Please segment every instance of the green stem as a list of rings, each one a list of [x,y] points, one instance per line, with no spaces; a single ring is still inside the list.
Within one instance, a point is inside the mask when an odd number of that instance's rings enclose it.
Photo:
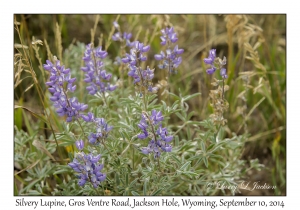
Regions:
[[[222,92],[222,99],[224,102],[224,88],[225,84],[224,86],[225,81],[224,83],[224,77],[223,79]]]
[[[76,119],[82,131],[82,132],[84,136],[84,130],[79,120],[77,119]]]
[[[134,172],[135,161],[134,163],[135,158],[134,160],[135,153],[135,150],[136,149],[132,148],[132,168]]]
[[[147,95],[143,94],[143,99],[145,111],[147,111],[147,105],[146,96]]]
[[[107,147],[104,141],[105,140],[102,140],[102,144],[103,144],[105,148],[111,156],[116,156],[114,155],[113,155],[109,149]],[[118,158],[118,156],[115,157]]]

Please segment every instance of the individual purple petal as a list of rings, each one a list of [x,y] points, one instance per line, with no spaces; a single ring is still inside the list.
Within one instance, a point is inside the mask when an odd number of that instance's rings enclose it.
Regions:
[[[70,69],[68,68],[64,70],[63,69],[62,73],[67,74],[68,74],[70,73]]]
[[[177,42],[178,39],[176,34],[172,34],[170,38],[171,42],[173,43]]]
[[[80,109],[80,111],[82,111],[88,108],[88,105],[84,104],[81,104]]]
[[[165,148],[166,153],[167,152],[171,152],[172,150],[172,146],[171,145],[167,145]]]
[[[100,181],[100,182],[105,180],[106,178],[106,174],[101,174],[101,175],[97,177],[98,181]]]
[[[144,134],[146,133],[142,133],[137,136],[139,139],[143,139],[147,138],[147,135]]]
[[[216,49],[211,49],[209,52],[209,57],[213,58],[213,60],[216,56]]]
[[[127,63],[131,60],[127,57],[121,59],[123,63]]]
[[[178,45],[176,45],[174,49],[174,53],[178,55],[183,53],[185,51],[182,49],[178,49]]]
[[[163,46],[166,45],[167,40],[166,39],[166,38],[162,36],[160,37],[161,39],[161,43],[159,43]]]
[[[83,140],[78,140],[80,141],[76,141],[75,144],[78,150],[83,150],[84,146],[84,144]]]
[[[47,64],[43,64],[43,68],[46,70],[48,70],[48,71],[52,69],[53,66],[51,62],[49,61],[51,64],[52,65]],[[48,61],[47,59],[46,63]]]
[[[117,87],[116,85],[110,85],[106,88],[110,91],[114,91]]]
[[[145,147],[143,148],[141,148],[141,152],[146,155],[150,153],[150,152],[149,148]]]
[[[151,117],[154,122],[154,124],[157,124],[164,119],[162,115],[161,111],[156,112],[158,111],[154,110],[152,110],[152,114]]]
[[[220,73],[222,77],[222,78],[226,79],[228,77],[226,73],[226,69],[225,68],[221,68]]]
[[[142,51],[144,53],[149,51],[150,49],[150,45],[149,45],[142,47],[141,53]]]
[[[119,25],[116,20],[115,22],[114,20],[113,25],[117,30],[119,27]]]
[[[213,68],[210,68],[206,70],[207,74],[212,74],[216,71],[216,67],[211,67]]]
[[[204,62],[207,64],[211,64],[212,65],[214,61],[214,59],[210,57],[208,58],[204,58]]]
[[[142,55],[141,54],[140,60],[142,61],[146,61],[147,59],[147,57]],[[134,64],[135,64],[135,63],[134,62]]]
[[[160,54],[156,54],[155,56],[154,54],[154,58],[157,60],[161,60],[165,57],[164,56]]]
[[[166,136],[164,139],[165,142],[169,142],[173,140],[173,136],[169,135],[171,136]]]
[[[101,157],[100,153],[99,155],[95,156],[92,156],[90,161],[93,163],[94,163],[98,162]]]
[[[59,100],[60,98],[56,96],[52,96],[51,95],[50,100],[54,102]]]

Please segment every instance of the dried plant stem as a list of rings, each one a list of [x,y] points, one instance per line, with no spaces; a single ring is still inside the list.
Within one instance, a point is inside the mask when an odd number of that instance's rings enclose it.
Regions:
[[[135,150],[136,149],[132,148],[132,169],[134,170],[135,163],[134,159],[135,160],[134,158],[135,154]]]
[[[222,99],[224,102],[224,93],[225,81],[223,77],[222,91]]]
[[[25,60],[27,64],[29,67],[30,72],[37,90],[37,92],[38,94],[43,107],[44,107],[44,110],[46,110],[46,105],[45,107],[44,101],[45,95],[44,95],[40,85],[39,84],[38,79],[37,81],[36,75],[34,71],[30,62],[30,59],[26,52],[24,48],[23,47],[24,57],[25,55]],[[52,123],[48,123],[50,124],[49,125],[56,143],[59,156],[60,156],[61,160],[63,160],[63,156],[59,146],[58,147],[58,142],[53,128],[51,124]],[[17,32],[20,39],[20,42],[23,46],[23,41],[22,41],[19,29],[17,25],[15,25],[15,28]],[[50,121],[50,117],[46,111],[45,114],[46,115],[48,120]]]

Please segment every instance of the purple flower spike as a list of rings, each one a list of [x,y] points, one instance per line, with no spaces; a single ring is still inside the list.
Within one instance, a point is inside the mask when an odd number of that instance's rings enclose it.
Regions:
[[[123,35],[120,31],[120,27],[119,24],[115,21],[114,20],[113,25],[117,31],[112,37],[113,40],[116,41],[125,42],[127,47],[128,46],[131,47],[133,45],[131,41],[130,40],[132,36],[132,34],[130,33],[124,32]]]
[[[162,34],[160,38],[162,42],[161,43],[162,47],[163,46],[167,45],[166,53],[166,57],[163,51],[159,54],[154,55],[155,60],[161,60],[161,64],[157,66],[161,69],[166,69],[171,73],[177,73],[176,68],[178,68],[178,67],[182,60],[180,56],[184,51],[183,49],[179,49],[177,44],[172,51],[171,46],[174,43],[176,43],[178,39],[173,27],[169,28],[168,27],[166,28],[161,30]]]
[[[105,140],[108,136],[109,132],[113,129],[113,127],[108,125],[105,120],[104,118],[94,118],[93,114],[92,113],[88,113],[88,116],[84,116],[83,114],[82,118],[87,122],[92,122],[94,125],[95,129],[94,133],[90,133],[90,134],[88,137],[90,143],[93,144],[98,143],[103,140]]]
[[[141,148],[141,152],[146,155],[152,153],[154,153],[154,157],[156,158],[160,157],[161,152],[171,152],[172,148],[172,147],[167,143],[172,141],[173,140],[173,136],[172,135],[168,135],[167,128],[163,128],[161,123],[160,122],[164,119],[162,115],[161,111],[152,110],[152,113],[150,117],[146,114],[142,114],[140,124],[139,122],[138,126],[142,131],[143,132],[139,134],[136,136],[140,139],[145,139],[151,136],[151,140],[149,142],[147,147],[145,147]],[[157,129],[155,133],[153,133],[153,129]]]
[[[80,186],[84,186],[88,181],[92,184],[95,189],[99,186],[100,182],[104,181],[106,177],[106,174],[104,174],[100,171],[103,169],[103,164],[100,164],[99,161],[101,157],[101,155],[100,154],[95,156],[92,154],[85,154],[84,152],[80,152],[75,155],[75,157],[72,162],[68,164],[77,174],[78,179],[79,177],[78,184]]]
[[[130,53],[126,53],[126,57],[124,57],[120,60],[124,63],[128,65],[129,70],[130,71],[126,74],[134,79],[134,84],[145,87],[143,88],[143,92],[144,91],[152,92],[153,88],[152,87],[152,80],[154,77],[154,70],[151,70],[148,66],[146,70],[142,70],[141,66],[141,62],[143,62],[147,60],[147,56],[144,54],[150,50],[150,46],[148,45],[146,46],[142,43],[138,41],[134,41],[131,46]]]
[[[104,68],[104,64],[103,59],[107,57],[107,55],[108,55],[106,51],[102,50],[102,47],[97,47],[99,48],[94,49],[91,44],[90,44],[86,46],[86,50],[84,54],[83,61],[84,59],[86,67],[81,67],[81,70],[85,72],[85,77],[84,81],[89,84],[86,88],[88,90],[89,94],[93,95],[97,93],[98,92],[103,93],[108,91],[112,91],[116,89],[116,87],[112,87],[112,86],[109,82],[112,76],[112,74],[106,72]]]
[[[83,140],[78,140],[80,141],[76,141],[75,144],[78,150],[81,150],[79,151],[83,150],[84,146],[84,144]]]
[[[79,118],[81,114],[80,112],[88,108],[88,106],[77,101],[77,98],[73,97],[74,98],[68,98],[67,92],[74,92],[76,88],[76,85],[73,85],[77,78],[71,78],[70,69],[60,65],[60,61],[58,59],[53,65],[48,59],[44,65],[45,70],[49,71],[50,75],[49,80],[51,81],[46,82],[46,85],[49,86],[49,91],[52,95],[50,98],[51,101],[54,102],[53,104],[59,116],[65,116],[67,123]]]

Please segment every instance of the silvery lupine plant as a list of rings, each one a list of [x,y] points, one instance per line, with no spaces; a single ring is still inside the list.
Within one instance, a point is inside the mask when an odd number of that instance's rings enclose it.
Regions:
[[[113,22],[117,32],[112,36],[112,40],[121,42],[121,57],[119,61],[128,67],[128,75],[143,94],[143,100],[138,97],[127,97],[130,92],[125,90],[123,95],[115,91],[116,86],[111,84],[112,75],[105,70],[104,62],[108,55],[101,47],[95,47],[91,44],[86,45],[83,60],[85,64],[81,69],[85,74],[84,80],[87,84],[87,92],[91,95],[100,95],[110,91],[115,107],[102,105],[92,108],[92,112],[83,113],[89,106],[78,102],[77,98],[68,98],[67,94],[76,90],[75,78],[71,78],[70,70],[61,65],[60,61],[56,59],[53,65],[49,60],[43,68],[51,73],[47,85],[51,94],[50,100],[54,103],[57,113],[61,116],[66,116],[66,121],[71,122],[80,118],[86,122],[77,121],[82,130],[77,129],[72,132],[72,126],[68,127],[70,131],[62,133],[69,138],[61,138],[61,146],[70,144],[63,139],[74,139],[76,150],[74,157],[68,164],[76,176],[76,182],[83,188],[74,187],[72,180],[66,185],[64,181],[60,186],[63,192],[86,195],[95,194],[100,195],[101,191],[93,190],[90,186],[97,188],[102,187],[104,196],[107,191],[113,195],[172,195],[180,193],[194,195],[216,193],[203,184],[192,181],[203,177],[203,182],[210,181],[210,177],[215,177],[219,180],[226,181],[226,177],[218,176],[226,173],[232,181],[237,180],[245,165],[244,161],[237,161],[236,157],[240,156],[246,136],[235,136],[231,139],[222,137],[219,133],[225,124],[223,113],[228,109],[228,104],[224,98],[224,81],[227,77],[226,70],[226,57],[222,60],[216,56],[216,49],[209,50],[209,56],[203,60],[209,66],[206,72],[212,74],[219,69],[223,82],[223,90],[219,84],[218,89],[211,91],[210,96],[214,108],[213,125],[209,119],[201,122],[191,120],[192,115],[186,115],[188,110],[178,104],[197,95],[185,96],[179,96],[174,103],[167,108],[165,104],[154,101],[156,95],[148,96],[149,92],[156,92],[157,88],[152,83],[155,71],[145,64],[150,47],[138,41],[129,41],[133,36],[129,33],[121,33],[120,27],[117,22]],[[176,45],[178,38],[173,27],[161,30],[161,44],[164,49],[153,57],[161,62],[158,67],[167,70],[170,79],[170,74],[175,73],[182,60],[180,56],[185,51]],[[172,132],[163,122],[171,113],[178,113],[184,123],[176,132]],[[96,115],[108,111],[115,111],[111,121]],[[106,162],[110,163],[105,173],[103,173],[104,167],[100,160],[102,153]],[[112,134],[113,129],[117,129],[110,141],[105,142]],[[133,142],[136,137],[139,142],[144,142],[142,146]],[[184,131],[185,125],[193,125],[193,130],[189,128]],[[112,127],[108,122],[118,122]],[[160,110],[167,110],[165,117]],[[189,134],[194,130],[193,137]],[[83,142],[89,143],[88,148]],[[142,168],[147,164],[147,170]],[[176,138],[175,144],[171,143]],[[127,151],[132,148],[132,153]],[[139,152],[135,153],[137,147]],[[126,54],[125,49],[129,49]],[[149,104],[147,100],[152,100]],[[233,155],[228,156],[228,152]],[[169,153],[173,151],[174,155]],[[172,127],[176,127],[175,123]]]
[[[77,149],[81,152],[77,153],[76,153],[75,157],[72,162],[68,164],[77,174],[77,178],[79,179],[78,184],[80,186],[84,186],[87,182],[91,182],[94,188],[98,187],[100,183],[106,179],[106,174],[104,174],[100,171],[103,169],[103,164],[99,164],[98,162],[102,156],[99,154],[95,156],[91,153],[90,154],[86,154],[82,151],[84,147],[84,143],[83,140],[80,140],[75,142]]]
[[[85,67],[81,67],[81,70],[85,72],[85,77],[87,77],[83,80],[90,85],[85,88],[89,91],[89,94],[94,95],[98,92],[103,93],[109,91],[113,91],[116,89],[116,85],[111,85],[109,82],[112,76],[112,74],[106,72],[104,68],[104,64],[103,59],[107,57],[108,53],[106,51],[102,50],[102,46],[95,49],[93,48],[92,44],[88,44],[86,47],[86,51],[85,51],[83,59],[85,62]]]
[[[70,90],[70,92],[74,92],[77,86],[73,84],[76,80],[76,78],[71,78],[70,69],[60,65],[60,61],[56,60],[55,64],[52,64],[48,59],[44,65],[43,64],[44,69],[50,72],[50,77],[48,82],[45,84],[50,87],[48,89],[52,95],[50,99],[55,104],[53,104],[59,116],[66,116],[66,122],[70,122],[77,119],[82,116],[80,112],[88,108],[87,104],[79,103],[76,97],[68,98],[67,94]]]
[[[173,50],[171,49],[171,45],[177,42],[178,39],[173,27],[170,28],[166,27],[166,28],[161,30],[162,34],[161,39],[161,45],[163,46],[167,46],[166,52],[162,51],[158,54],[154,55],[154,58],[162,63],[157,66],[161,69],[166,69],[168,70],[168,74],[177,73],[176,68],[181,64],[182,60],[181,56],[180,56],[184,51],[183,49],[179,49],[177,44],[175,45]]]
[[[142,113],[140,122],[137,126],[143,131],[137,137],[140,139],[144,139],[148,138],[152,139],[149,142],[147,147],[145,147],[141,148],[141,152],[145,154],[155,153],[154,154],[154,158],[159,158],[161,154],[161,152],[171,152],[172,148],[172,146],[168,143],[172,141],[173,137],[172,135],[168,135],[168,133],[167,128],[163,128],[161,122],[162,122],[164,118],[162,115],[161,111],[152,110],[151,116],[147,115],[149,114],[145,112]]]

